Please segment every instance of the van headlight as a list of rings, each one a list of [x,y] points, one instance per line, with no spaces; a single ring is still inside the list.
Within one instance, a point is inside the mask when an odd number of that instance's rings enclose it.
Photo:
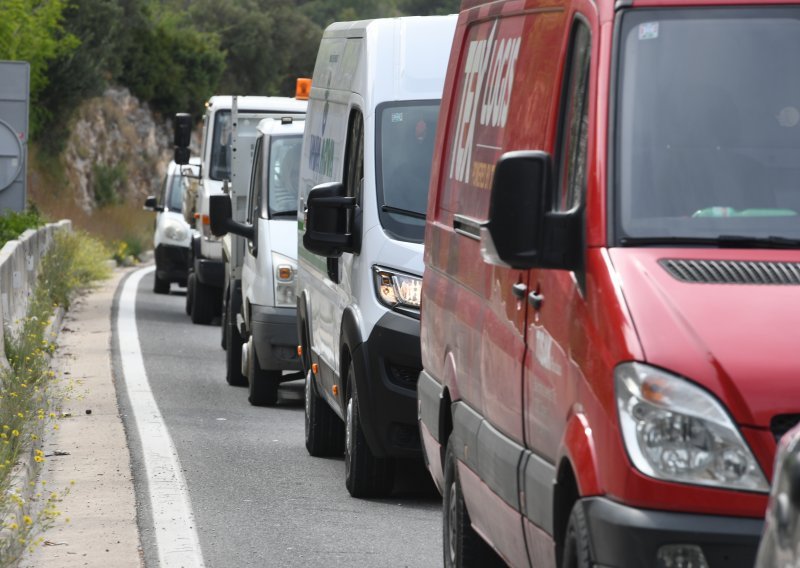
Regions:
[[[275,303],[276,307],[296,307],[295,285],[297,269],[297,265],[294,260],[278,253],[272,252],[272,264],[274,272],[274,281]]]
[[[188,238],[189,230],[187,226],[179,221],[174,219],[168,219],[164,225],[164,237],[169,240],[182,243]]]
[[[622,433],[628,454],[635,467],[645,475],[664,480],[733,489],[768,492],[769,485],[761,469],[737,428],[723,407],[711,394],[683,379],[656,368],[632,362],[619,365],[615,370],[616,395]]]
[[[420,307],[422,279],[418,277],[377,266],[374,266],[374,279],[377,296],[381,303],[389,308],[404,312],[418,313]]]

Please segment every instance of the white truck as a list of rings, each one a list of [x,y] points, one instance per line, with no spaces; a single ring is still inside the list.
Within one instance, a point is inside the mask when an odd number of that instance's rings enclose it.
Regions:
[[[241,280],[230,280],[233,292],[227,305],[231,310],[224,323],[228,383],[246,382],[249,386],[249,402],[254,405],[274,405],[277,401],[278,386],[281,381],[301,377],[301,361],[297,353],[298,337],[297,333],[295,287],[297,243],[296,221],[299,171],[304,123],[301,118],[288,116],[280,119],[265,119],[259,123],[254,145],[249,190],[244,196],[232,192],[227,195],[212,196],[210,200],[211,231],[217,235],[234,234],[246,239],[241,266]],[[242,198],[244,202],[245,220],[238,222],[234,204]],[[246,155],[246,144],[240,140],[234,144],[235,155]],[[238,181],[234,186],[237,192],[244,186]],[[284,375],[285,370],[299,373]],[[238,174],[234,165],[234,180]]]
[[[209,199],[212,195],[222,195],[226,181],[229,187],[236,184],[232,174],[233,155],[231,142],[234,131],[233,110],[234,98],[238,105],[235,129],[238,137],[244,138],[254,135],[257,124],[264,118],[298,117],[303,116],[307,105],[305,101],[287,97],[241,96],[237,97],[218,95],[210,98],[206,104],[203,124],[200,175],[193,203],[188,203],[184,213],[191,218],[194,230],[190,249],[189,270],[187,281],[187,312],[195,324],[210,324],[216,316],[222,315],[222,306],[230,301],[231,287],[227,286],[222,241],[210,232]],[[188,135],[180,144],[176,133],[176,164],[188,159]],[[242,250],[244,245],[235,239],[230,246],[230,251]]]

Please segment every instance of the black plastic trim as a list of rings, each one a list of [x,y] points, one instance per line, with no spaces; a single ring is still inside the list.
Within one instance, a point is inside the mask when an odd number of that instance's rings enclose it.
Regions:
[[[580,500],[577,505],[583,507],[587,519],[594,559],[597,564],[622,568],[639,568],[643,566],[656,566],[658,549],[663,545],[678,544],[695,545],[701,547],[709,567],[742,568],[753,568],[764,522],[762,518],[743,518],[648,510],[630,507],[603,497],[592,497]]]
[[[440,416],[441,404],[444,391],[443,386],[434,379],[428,372],[423,369],[420,374],[417,385],[418,411],[418,419],[428,430],[433,437],[438,443],[442,444],[440,428]]]
[[[279,308],[250,304],[251,313],[250,322],[253,344],[257,354],[260,366],[265,369],[301,370],[302,366],[296,347],[298,343],[296,308]]]

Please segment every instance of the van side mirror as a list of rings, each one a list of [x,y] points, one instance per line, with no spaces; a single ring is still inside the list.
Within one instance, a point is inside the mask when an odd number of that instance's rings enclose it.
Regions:
[[[212,234],[219,237],[229,233],[241,236],[249,240],[253,240],[255,236],[255,230],[253,226],[249,224],[245,224],[234,221],[232,215],[232,205],[229,195],[214,195],[209,197],[209,213],[210,227]]]
[[[355,226],[355,198],[346,196],[344,184],[337,182],[318,185],[309,192],[306,202],[305,221],[305,231],[303,237],[303,246],[312,253],[329,258],[340,257],[344,252],[357,253]]]
[[[174,162],[179,165],[184,165],[189,163],[190,153],[189,147],[191,139],[192,122],[191,115],[187,113],[176,113],[174,123]]]
[[[163,211],[163,207],[160,207],[157,202],[157,198],[154,196],[148,196],[145,201],[143,208],[146,210],[154,211],[158,212]]]
[[[564,212],[550,210],[556,194],[552,173],[552,160],[549,154],[539,151],[515,151],[504,154],[496,165],[490,198],[489,219],[481,228],[481,249],[484,260],[489,263],[519,269],[542,268],[576,270],[582,266],[583,248],[582,209],[578,208]]]

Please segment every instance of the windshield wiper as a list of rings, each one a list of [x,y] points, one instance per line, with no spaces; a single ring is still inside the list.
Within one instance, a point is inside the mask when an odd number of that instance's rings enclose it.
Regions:
[[[380,209],[384,212],[387,212],[399,214],[407,216],[414,218],[425,220],[426,218],[426,214],[411,210],[404,209],[391,206],[387,205],[383,205]]]
[[[622,246],[682,245],[695,246],[707,246],[725,248],[752,248],[785,249],[800,248],[800,239],[794,239],[776,236],[756,237],[737,235],[721,235],[717,237],[628,237],[622,238],[620,242]]]

